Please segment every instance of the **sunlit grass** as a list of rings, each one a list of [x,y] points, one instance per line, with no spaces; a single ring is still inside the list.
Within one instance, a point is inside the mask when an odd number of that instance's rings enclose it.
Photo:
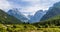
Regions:
[[[50,27],[46,28],[38,28],[32,25],[28,24],[23,24],[25,25],[21,24],[9,24],[11,25],[7,24],[6,25],[0,24],[0,32],[60,32],[60,30],[59,26],[57,26],[53,28],[48,28]]]

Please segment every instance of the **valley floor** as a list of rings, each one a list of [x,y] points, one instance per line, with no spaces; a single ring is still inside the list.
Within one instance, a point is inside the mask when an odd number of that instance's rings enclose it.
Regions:
[[[25,32],[60,32],[60,28],[41,28],[37,30],[25,30]],[[22,32],[24,32],[23,30]]]
[[[5,24],[0,24],[0,32],[60,32],[60,28],[36,28],[36,27],[29,24],[24,25],[22,24],[12,24],[6,25],[8,24],[3,25]]]

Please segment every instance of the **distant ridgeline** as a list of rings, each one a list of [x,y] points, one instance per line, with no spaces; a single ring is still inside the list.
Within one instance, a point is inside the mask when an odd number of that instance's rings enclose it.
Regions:
[[[18,12],[17,8],[16,10],[13,9],[13,10],[10,10],[8,11],[8,14],[4,12],[3,10],[0,9],[0,23],[7,23],[8,24],[8,23],[21,23],[24,22],[24,21],[21,21],[21,20],[26,20],[29,21],[30,23],[35,23],[35,22],[44,21],[51,18],[57,16],[57,15],[60,15],[60,2],[55,3],[53,6],[48,9],[47,13],[45,11],[43,12],[42,10],[41,11],[37,11],[36,14],[34,16],[30,16],[30,20],[27,19],[24,15],[22,15],[20,12]],[[46,13],[46,14],[45,13]],[[41,20],[40,20],[41,19]],[[26,21],[25,21],[26,22]]]
[[[37,22],[46,20],[53,17],[57,15],[60,15],[60,2],[55,3],[52,7],[49,8],[47,12],[42,10],[36,12],[34,16],[30,16],[29,15],[30,19],[26,18],[25,15],[24,15],[16,9],[9,10],[8,13],[9,14],[17,18],[18,19],[23,21],[23,22],[27,22],[28,21],[30,23],[36,23]],[[45,15],[45,13],[46,13],[46,14]],[[24,21],[24,20],[25,20],[26,21]]]
[[[27,22],[32,23],[39,22],[41,18],[45,13],[46,15],[46,11],[40,10],[35,13],[33,17],[33,15],[28,15],[26,18],[25,14],[24,16],[22,12],[21,12],[16,8],[12,9],[9,9],[7,13],[10,15],[15,17],[23,22]]]

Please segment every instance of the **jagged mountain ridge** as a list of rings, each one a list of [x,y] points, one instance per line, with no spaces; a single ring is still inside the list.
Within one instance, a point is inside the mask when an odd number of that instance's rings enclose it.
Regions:
[[[33,15],[28,15],[27,17],[24,15],[22,15],[24,14],[18,11],[20,10],[16,9],[10,9],[8,12],[8,14],[13,16],[19,19],[20,20],[22,20],[24,22],[34,23],[35,22],[39,22],[41,18],[44,14],[46,14],[47,11],[40,10],[38,11]]]
[[[8,12],[8,14],[13,16],[22,21],[23,22],[27,22],[28,20],[27,16],[26,18],[25,15],[23,15],[20,11],[19,13],[18,9],[14,8],[15,9],[10,9]]]

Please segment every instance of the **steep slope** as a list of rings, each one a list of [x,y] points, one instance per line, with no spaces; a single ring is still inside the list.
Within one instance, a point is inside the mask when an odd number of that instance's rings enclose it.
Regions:
[[[39,22],[43,15],[46,14],[46,11],[40,10],[36,12],[35,15],[30,17],[30,19],[29,23],[32,23]]]
[[[60,15],[57,15],[53,17],[48,19],[48,20],[37,22],[39,23],[34,23],[33,25],[37,27],[57,27],[55,26],[59,27],[60,25]]]
[[[9,24],[16,23],[14,24],[19,23],[23,23],[21,21],[14,17],[9,15],[2,10],[0,8],[0,23],[7,24]]]
[[[13,16],[22,21],[27,22],[28,20],[22,13],[17,10],[19,9],[13,8],[15,9],[10,9],[8,12],[8,14]]]
[[[55,3],[52,7],[50,7],[47,13],[42,17],[41,21],[46,20],[57,15],[60,15],[60,2]]]

